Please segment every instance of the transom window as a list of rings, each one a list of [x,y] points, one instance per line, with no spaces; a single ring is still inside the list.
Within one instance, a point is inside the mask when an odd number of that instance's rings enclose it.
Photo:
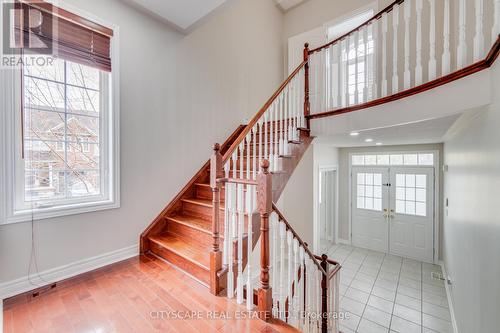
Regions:
[[[382,174],[378,173],[357,173],[357,209],[365,209],[378,211],[382,211]]]
[[[401,214],[420,216],[427,216],[427,175],[411,174],[396,174],[396,213]]]
[[[434,166],[434,153],[409,153],[407,154],[380,154],[352,155],[352,166],[370,166],[391,165],[398,166],[396,165],[415,166]]]

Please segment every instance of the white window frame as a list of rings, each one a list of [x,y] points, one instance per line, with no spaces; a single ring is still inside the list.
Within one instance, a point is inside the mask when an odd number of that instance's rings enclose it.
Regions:
[[[109,94],[104,92],[102,102],[108,105],[108,112],[102,115],[103,123],[108,125],[99,130],[102,141],[107,143],[102,151],[104,158],[101,167],[104,173],[101,177],[101,185],[104,189],[99,196],[87,197],[65,201],[59,205],[56,201],[37,204],[27,209],[19,209],[16,205],[19,200],[19,192],[16,185],[20,180],[13,177],[20,174],[16,170],[21,159],[22,139],[21,134],[21,96],[22,92],[21,79],[21,69],[0,69],[0,98],[4,102],[0,104],[0,138],[2,143],[0,150],[0,224],[6,224],[51,218],[118,208],[120,207],[120,100],[119,79],[120,65],[118,52],[119,48],[119,27],[103,20],[89,13],[59,1],[57,5],[61,8],[100,24],[113,30],[113,36],[111,40],[111,47],[112,71],[105,81]]]

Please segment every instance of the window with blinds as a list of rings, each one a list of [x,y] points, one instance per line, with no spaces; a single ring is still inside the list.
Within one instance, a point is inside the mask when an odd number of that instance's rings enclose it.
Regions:
[[[80,16],[42,1],[16,2],[12,29],[15,37],[15,46],[20,49],[22,57],[35,56],[46,60],[38,63],[23,62],[24,66],[20,70],[19,91],[15,94],[20,100],[19,121],[15,126],[14,141],[20,140],[19,152],[16,145],[12,204],[11,215],[30,216],[33,211],[38,212],[37,217],[49,217],[83,212],[82,207],[87,211],[116,207],[117,197],[117,140],[115,135],[118,123],[113,102],[112,71],[112,47],[113,30]]]

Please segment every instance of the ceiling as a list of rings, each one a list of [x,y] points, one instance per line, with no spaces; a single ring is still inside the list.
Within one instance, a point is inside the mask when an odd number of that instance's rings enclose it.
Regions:
[[[125,0],[130,3],[167,22],[173,25],[182,31],[186,32],[202,19],[229,0]]]
[[[351,136],[349,132],[347,133],[336,134],[328,137],[320,137],[316,140],[322,143],[335,145],[337,147],[352,147],[375,146],[377,142],[387,145],[420,144],[443,142],[444,135],[462,114],[456,114],[448,117],[427,120],[388,127],[371,129],[360,131],[358,136]],[[373,139],[373,142],[364,142],[369,138]]]

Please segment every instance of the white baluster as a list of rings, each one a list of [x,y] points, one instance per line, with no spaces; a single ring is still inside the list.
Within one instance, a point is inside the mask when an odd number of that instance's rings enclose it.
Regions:
[[[245,178],[244,173],[244,167],[245,163],[244,156],[245,156],[244,151],[245,146],[243,141],[242,141],[239,146],[239,169],[240,167],[239,177],[240,179],[244,179]]]
[[[330,59],[331,73],[331,83],[330,87],[331,91],[331,109],[335,108],[340,107],[339,97],[340,87],[338,83],[339,81],[339,68],[340,64],[339,59],[339,43],[335,43],[337,44],[332,45],[332,50]]]
[[[437,68],[436,55],[436,4],[435,0],[429,0],[430,8],[430,34],[429,38],[430,42],[429,61],[429,70],[428,68],[429,82],[435,79],[437,75],[437,71],[436,66]]]
[[[423,80],[422,57],[422,20],[423,0],[416,0],[416,11],[417,21],[416,44],[416,57],[415,80],[415,86],[421,85]]]
[[[475,19],[476,23],[475,25],[474,48],[473,52],[474,56],[474,62],[482,60],[484,57],[484,38],[483,29],[484,11],[484,7],[483,0],[475,0]]]
[[[291,309],[293,309],[292,284],[294,280],[293,279],[293,266],[294,268],[293,261],[293,235],[292,233],[289,229],[287,232],[287,238],[288,254],[287,258],[288,270],[287,289],[288,305],[289,313],[291,313]]]
[[[443,37],[443,44],[442,67],[442,75],[444,76],[450,73],[451,69],[451,65],[450,42],[450,0],[444,0],[444,14]]]
[[[280,155],[285,155],[284,134],[285,119],[284,119],[285,99],[284,93],[283,91],[280,95],[280,130],[279,149]]]
[[[279,225],[280,231],[280,277],[279,281],[280,285],[279,291],[280,299],[279,303],[280,317],[283,321],[285,314],[285,304],[286,294],[284,282],[285,278],[285,257],[286,227],[284,223],[280,221]]]
[[[492,46],[497,41],[498,37],[500,34],[500,0],[493,0],[494,4],[494,5],[493,13],[494,17],[493,19],[494,21],[491,34],[492,41],[491,42]]]
[[[334,279],[335,288],[334,291],[334,311],[337,315],[338,316],[340,309],[339,310],[340,302],[340,292],[339,288],[340,278],[340,271],[338,271],[335,276]],[[339,332],[339,320],[335,320],[335,332]]]
[[[383,97],[387,96],[388,92],[387,69],[387,41],[388,23],[387,14],[383,13],[381,18],[382,30],[382,82],[381,93],[382,97]]]
[[[339,90],[340,95],[339,100],[341,104],[341,107],[346,107],[348,104],[348,94],[347,90],[348,80],[347,81],[348,75],[347,68],[348,58],[347,60],[348,54],[348,37],[340,41],[339,63],[340,69],[339,82],[340,92]]]
[[[293,125],[292,121],[293,117],[293,112],[295,101],[293,82],[293,80],[292,80],[289,86],[289,91],[290,97],[289,95],[290,104],[289,102],[288,121],[288,140],[286,141],[294,140],[293,129]]]
[[[274,163],[275,162],[274,157],[274,150],[273,152],[274,146],[273,138],[274,132],[274,120],[275,122],[274,115],[275,103],[273,103],[270,108],[268,112],[269,112],[269,146],[269,150],[268,159],[270,163],[270,171],[276,171]]]
[[[299,312],[300,306],[299,297],[300,291],[298,274],[300,262],[299,261],[299,243],[297,239],[293,240],[294,263],[293,275],[294,279],[294,283],[293,308],[293,322],[296,328],[299,324]]]
[[[263,141],[264,137],[263,128],[263,122],[262,118],[258,121],[259,129],[259,134],[258,155],[259,157],[258,162],[259,168],[260,168],[262,160],[263,160]]]
[[[287,86],[284,91],[284,120],[283,125],[284,123],[283,129],[284,133],[283,134],[284,142],[283,140],[284,151],[284,155],[288,155],[289,153],[288,131],[288,125],[289,117],[288,119],[289,103],[289,87]]]
[[[280,104],[280,100],[281,99],[277,98],[274,110],[274,117],[275,121],[274,130],[274,160],[273,164],[274,166],[274,170],[277,171],[280,169],[279,162],[279,154],[280,156],[279,147],[279,127],[280,121],[279,114]]]
[[[359,35],[358,31],[356,31],[351,35],[354,39],[354,100],[353,104],[356,105],[358,104],[359,95],[358,86],[358,68],[359,62],[358,64],[359,54]]]
[[[235,184],[227,182],[226,185],[226,191],[229,191],[229,196],[230,200],[228,203],[230,219],[228,226],[228,234],[224,235],[229,238],[228,249],[228,288],[227,294],[228,298],[234,298],[234,277],[233,268],[234,262],[233,247],[233,243],[237,229],[237,216],[236,209],[237,199],[236,197],[237,193]],[[232,161],[235,166],[236,164],[236,159],[234,155],[233,156]],[[233,171],[235,170],[233,167]]]
[[[268,159],[269,138],[269,125],[268,120],[269,122],[268,113],[269,110],[268,110],[264,113],[263,117],[264,127],[264,140],[263,155],[263,159]]]
[[[229,210],[230,198],[227,183],[225,186],[225,192],[224,196],[225,200],[224,219],[224,232],[223,255],[223,264],[228,266],[228,255],[229,241],[229,237],[226,236],[230,234],[229,231],[229,223],[230,219]],[[231,159],[224,165],[225,178],[229,178],[229,174]]]
[[[368,64],[368,58],[367,54],[368,50],[368,26],[364,26],[363,28],[362,26],[361,32],[363,39],[362,45],[363,51],[363,72],[364,76],[363,81],[363,86],[362,99],[359,103],[364,103],[368,101],[368,84],[369,76],[368,78],[369,72],[368,74],[369,69]]]
[[[399,88],[398,65],[398,36],[399,14],[399,5],[395,5],[393,8],[393,65],[392,88],[392,93],[394,94],[398,92]]]
[[[252,129],[253,152],[252,165],[253,163],[252,168],[253,172],[252,179],[256,180],[257,175],[258,171],[258,166],[257,161],[258,157],[257,152],[257,144],[258,138],[257,140],[258,130],[259,127],[257,123]]]
[[[368,98],[372,100],[377,99],[378,95],[377,71],[378,67],[377,54],[378,48],[374,46],[378,43],[378,25],[373,23],[368,24],[369,37],[369,45],[371,45],[371,55],[369,58],[369,65],[368,70],[369,68],[370,97]]]
[[[466,8],[466,0],[459,0],[459,37],[457,53],[457,65],[458,69],[464,68],[467,60],[467,54],[466,33],[466,21],[467,17]]]
[[[302,331],[304,327],[304,321],[305,315],[304,317],[303,312],[305,312],[304,303],[305,287],[305,283],[304,258],[305,252],[304,248],[300,245],[299,253],[300,259],[299,257],[301,276],[299,284],[300,284],[299,289],[300,292],[299,297],[299,313],[301,314],[299,318],[299,330]]]
[[[247,135],[245,139],[246,141],[246,169],[247,167],[246,174],[246,179],[250,180],[251,178],[251,150],[252,132],[252,128],[249,133]]]
[[[279,310],[278,306],[279,296],[279,286],[280,272],[278,268],[278,260],[279,238],[280,228],[278,219],[277,214],[273,212],[270,218],[272,234],[272,243],[271,247],[272,255],[271,261],[272,269],[271,268],[272,276],[271,283],[272,287],[273,309],[272,313],[274,317],[279,318]]]
[[[244,282],[243,271],[243,241],[244,225],[245,215],[244,184],[237,184],[237,202],[238,224],[237,230],[238,244],[238,258],[237,263],[238,267],[237,278],[237,303],[242,305],[243,301],[243,286]],[[243,178],[243,166],[244,162],[243,158],[244,154],[243,149],[244,145],[240,145],[240,178]]]
[[[252,274],[251,257],[253,241],[253,232],[252,219],[254,207],[253,198],[254,185],[248,185],[246,195],[248,198],[248,204],[246,208],[246,212],[248,221],[247,248],[247,281],[246,285],[247,295],[246,305],[248,310],[252,310],[253,306],[253,293]]]
[[[404,51],[404,88],[405,90],[410,88],[411,84],[410,60],[410,29],[411,7],[411,0],[406,0],[404,3],[404,16],[405,28]]]

